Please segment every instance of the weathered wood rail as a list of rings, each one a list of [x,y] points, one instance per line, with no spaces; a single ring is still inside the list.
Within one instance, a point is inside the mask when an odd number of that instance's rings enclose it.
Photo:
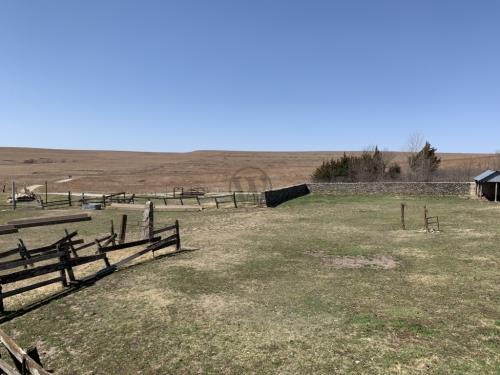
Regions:
[[[78,222],[83,221],[87,221],[93,218],[87,214],[74,214],[76,215],[54,216],[44,217],[25,219],[20,219],[9,221],[7,224],[14,227],[18,229],[50,225]]]
[[[20,347],[15,341],[2,330],[0,328],[0,341],[8,352],[13,362],[14,366],[10,365],[4,360],[0,358],[0,374],[15,375],[50,375],[50,372],[43,368],[36,346],[32,346],[25,350]]]
[[[181,244],[179,224],[176,220],[175,224],[153,230],[150,237],[146,239],[120,243],[116,243],[117,234],[113,232],[105,237],[97,238],[92,242],[86,244],[80,239],[75,239],[77,232],[68,233],[62,238],[52,244],[32,249],[28,249],[21,239],[17,247],[0,253],[0,259],[16,257],[0,263],[0,312],[4,314],[4,299],[59,282],[64,288],[75,287],[113,272],[129,262],[149,252],[154,253],[159,250],[171,246],[175,246],[175,252],[181,251]],[[103,261],[105,267],[92,274],[80,279],[75,278],[74,268],[89,263]],[[147,247],[112,264],[108,258],[108,253],[136,247],[144,245]],[[90,248],[92,246],[97,246],[97,253],[92,255],[84,255],[78,254],[81,250]],[[3,286],[13,284],[24,280],[23,285],[4,291]],[[124,229],[121,228],[120,239],[125,239]],[[34,278],[38,279],[32,283],[26,285],[26,281]],[[42,280],[37,278],[41,276],[47,276]],[[122,228],[124,223],[126,219],[122,218]],[[166,237],[162,238],[161,234],[166,233]]]

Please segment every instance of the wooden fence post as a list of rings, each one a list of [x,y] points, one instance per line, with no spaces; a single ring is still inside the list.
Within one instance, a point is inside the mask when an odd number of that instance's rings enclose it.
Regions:
[[[3,313],[5,312],[3,300],[2,285],[0,285],[0,313],[4,314]]]
[[[114,223],[112,219],[111,222],[111,226],[110,230],[111,236],[111,241],[113,246],[116,245],[116,236],[114,228]]]
[[[68,242],[71,249],[72,254],[73,252],[74,257],[78,257],[78,255],[72,242],[71,238],[69,238]],[[64,229],[66,236],[69,237],[70,235],[70,234],[67,229]]]
[[[48,184],[46,180],[45,183],[45,203],[48,203]]]
[[[12,185],[12,206],[14,211],[16,208],[16,201],[15,192],[16,186],[15,188],[15,183],[13,180]]]
[[[118,242],[119,244],[123,244],[125,242],[126,236],[127,219],[127,215],[123,214],[122,217],[120,229],[120,234]]]
[[[405,224],[405,204],[403,203],[401,203],[401,227],[404,231],[406,229]]]
[[[26,349],[26,354],[31,358],[38,364],[43,367],[37,348],[34,344]]]
[[[234,207],[237,208],[238,208],[236,198],[236,192],[233,192],[233,197]]]
[[[152,201],[148,201],[147,200],[145,209],[143,215],[143,239],[147,239],[152,240],[153,236],[154,236],[153,231],[154,233],[154,206]]]
[[[68,248],[64,243],[62,246],[63,253],[64,251],[63,259],[65,266],[66,271],[70,281],[70,283],[76,281],[73,270],[71,265],[70,256]],[[71,242],[71,239],[67,240]]]
[[[176,251],[179,251],[181,248],[181,241],[180,237],[179,224],[178,220],[175,221],[176,239]]]
[[[60,273],[62,286],[65,287],[67,287],[68,286],[65,269],[61,269]],[[65,255],[61,255],[63,256],[59,257],[59,261],[64,264],[66,264]],[[56,251],[59,252],[61,251],[61,246],[59,243],[56,248]]]
[[[68,202],[70,207],[72,206],[71,191],[68,191]]]

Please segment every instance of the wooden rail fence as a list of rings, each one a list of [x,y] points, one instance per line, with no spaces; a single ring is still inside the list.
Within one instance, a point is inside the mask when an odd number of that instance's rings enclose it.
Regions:
[[[80,239],[75,239],[77,232],[68,233],[58,241],[49,245],[29,250],[21,239],[17,247],[0,253],[0,259],[11,258],[6,261],[0,261],[0,313],[4,312],[4,299],[12,296],[60,282],[63,287],[73,287],[111,273],[132,260],[149,252],[153,253],[161,249],[171,246],[175,246],[175,252],[181,251],[181,242],[178,220],[174,224],[155,230],[150,238],[136,241],[116,243],[117,234],[113,233],[86,244]],[[105,267],[95,273],[80,279],[75,278],[74,268],[89,263],[103,260]],[[113,264],[109,260],[106,254],[143,245],[147,245],[145,248]],[[37,278],[45,275],[51,275],[41,280],[6,291],[3,290],[3,286],[21,281]],[[97,254],[80,256],[79,251],[92,246],[97,246]],[[123,223],[127,221],[123,218],[120,239],[125,239]],[[167,233],[166,237],[162,238],[163,233]]]

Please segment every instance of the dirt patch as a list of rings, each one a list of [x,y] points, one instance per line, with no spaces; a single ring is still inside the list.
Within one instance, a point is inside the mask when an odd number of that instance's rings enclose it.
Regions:
[[[360,256],[332,256],[320,251],[307,251],[306,254],[313,257],[322,259],[321,260],[324,264],[334,268],[356,269],[365,267],[383,269],[391,269],[395,268],[400,264],[391,256],[383,255],[370,257]]]

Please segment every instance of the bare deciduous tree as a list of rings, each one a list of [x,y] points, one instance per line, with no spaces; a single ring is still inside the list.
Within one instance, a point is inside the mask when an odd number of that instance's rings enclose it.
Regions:
[[[415,153],[419,152],[425,144],[425,138],[423,134],[419,132],[413,132],[409,137],[407,143],[406,149],[408,152]]]

